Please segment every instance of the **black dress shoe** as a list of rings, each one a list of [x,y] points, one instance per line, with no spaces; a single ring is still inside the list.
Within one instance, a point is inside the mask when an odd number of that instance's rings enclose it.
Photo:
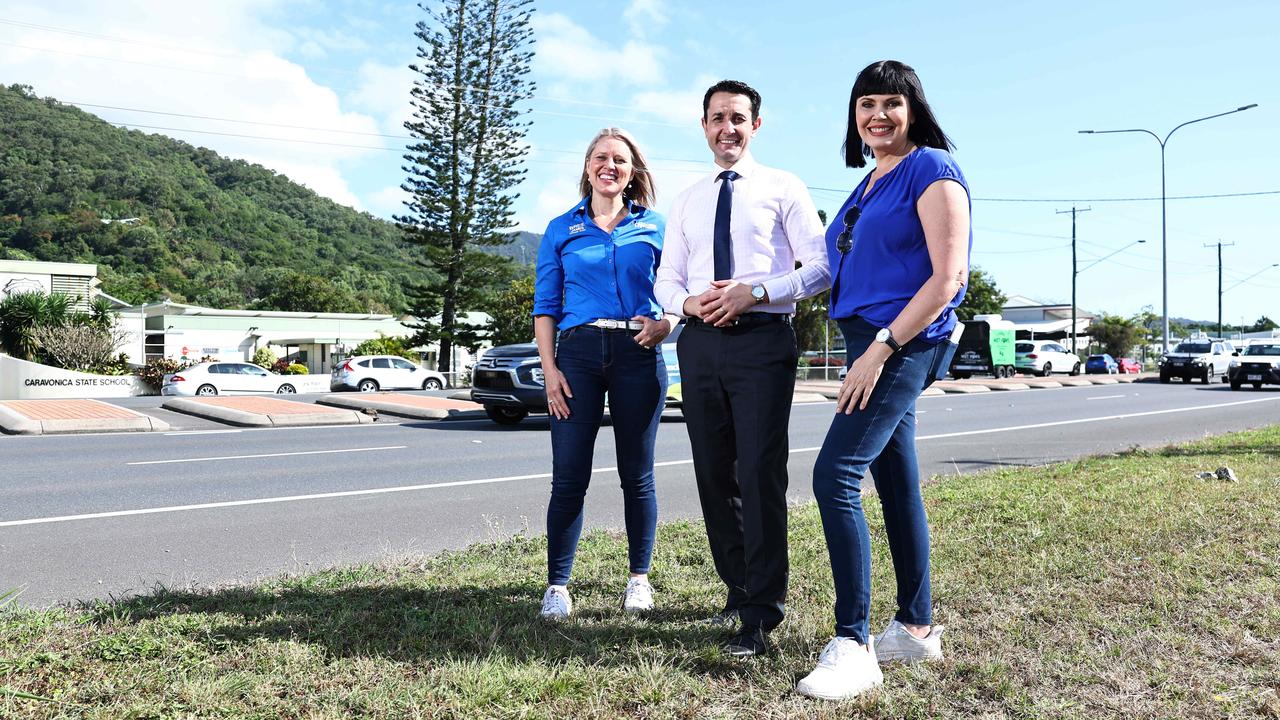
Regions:
[[[719,628],[731,628],[737,626],[740,619],[737,608],[724,610],[708,618],[703,619],[700,623],[706,625]]]
[[[744,659],[766,654],[769,648],[766,634],[762,628],[748,628],[744,627],[730,640],[722,647],[723,652],[732,657]]]

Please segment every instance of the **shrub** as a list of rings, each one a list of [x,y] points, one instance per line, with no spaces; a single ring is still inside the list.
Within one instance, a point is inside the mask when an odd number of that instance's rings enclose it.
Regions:
[[[261,367],[269,370],[273,369],[279,357],[269,347],[260,347],[253,355],[252,363]]]
[[[309,373],[309,370],[306,366],[299,363],[293,363],[286,366],[283,374],[292,375],[304,375]]]
[[[151,359],[142,367],[138,369],[137,374],[149,387],[158,391],[162,385],[164,375],[178,372],[195,364],[189,361],[181,361],[171,358],[164,357]]]
[[[390,355],[403,357],[415,363],[419,361],[418,355],[410,349],[410,341],[408,337],[379,335],[380,337],[363,341],[350,352],[350,356],[373,355]]]
[[[268,369],[278,374],[287,374],[287,369],[291,364],[289,360],[282,358],[276,360]]]

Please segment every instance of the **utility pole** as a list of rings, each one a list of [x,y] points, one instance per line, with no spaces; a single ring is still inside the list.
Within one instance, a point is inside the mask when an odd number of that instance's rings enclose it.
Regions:
[[[1222,307],[1223,297],[1223,276],[1222,253],[1222,247],[1235,245],[1235,242],[1223,244],[1220,240],[1215,244],[1204,244],[1203,247],[1217,247],[1218,273],[1218,337],[1222,339],[1223,335]]]
[[[1091,211],[1091,208],[1078,209],[1074,206],[1068,211],[1056,211],[1056,214],[1065,214],[1070,213],[1072,217],[1072,270],[1071,293],[1071,350],[1073,354],[1077,352],[1077,342],[1076,338],[1077,332],[1076,290],[1077,262],[1076,223],[1076,214]]]

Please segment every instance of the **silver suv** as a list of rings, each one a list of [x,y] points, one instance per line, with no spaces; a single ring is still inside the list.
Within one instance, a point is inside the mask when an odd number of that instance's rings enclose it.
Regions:
[[[1228,381],[1228,368],[1235,349],[1230,341],[1205,338],[1185,341],[1178,344],[1173,351],[1167,354],[1161,359],[1159,367],[1159,378],[1161,383],[1169,383],[1172,378],[1180,377],[1185,383],[1197,378],[1206,384],[1219,376],[1224,383]]]
[[[407,389],[438,390],[448,386],[445,377],[440,373],[424,368],[401,357],[380,355],[376,356],[353,356],[335,365],[331,375],[330,385],[331,391],[352,390],[363,392],[375,392],[380,390]]]

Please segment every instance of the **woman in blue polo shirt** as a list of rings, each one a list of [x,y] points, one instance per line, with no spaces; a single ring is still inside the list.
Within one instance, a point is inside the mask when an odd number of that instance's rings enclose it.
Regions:
[[[921,495],[915,445],[915,399],[947,366],[954,348],[948,341],[968,280],[968,258],[972,240],[968,185],[949,151],[952,144],[937,123],[914,69],[897,61],[881,61],[868,66],[858,75],[851,92],[845,148],[846,166],[865,167],[866,157],[875,156],[875,168],[859,183],[828,230],[827,239],[832,276],[831,317],[839,322],[852,363],[837,397],[836,414],[815,464],[813,482],[832,566],[835,589],[836,637],[822,650],[817,667],[796,686],[799,693],[822,698],[849,698],[883,682],[878,662],[941,659],[941,627],[932,624],[929,566],[929,531]],[[861,504],[861,482],[869,469],[874,478],[897,580],[897,614],[882,634],[870,637],[870,539]]]
[[[550,223],[539,247],[534,305],[535,335],[542,366],[551,421],[553,465],[552,490],[547,512],[548,552],[548,583],[540,615],[551,620],[567,617],[573,610],[567,586],[582,525],[583,501],[591,477],[593,452],[607,394],[624,499],[624,515],[629,548],[630,577],[623,593],[622,608],[629,613],[648,611],[653,605],[652,589],[647,579],[655,534],[657,511],[653,476],[654,442],[665,401],[667,376],[659,345],[672,328],[654,297],[653,284],[660,257],[665,220],[647,207],[654,200],[654,184],[640,149],[630,134],[614,127],[600,131],[589,145],[579,188],[584,200]]]

